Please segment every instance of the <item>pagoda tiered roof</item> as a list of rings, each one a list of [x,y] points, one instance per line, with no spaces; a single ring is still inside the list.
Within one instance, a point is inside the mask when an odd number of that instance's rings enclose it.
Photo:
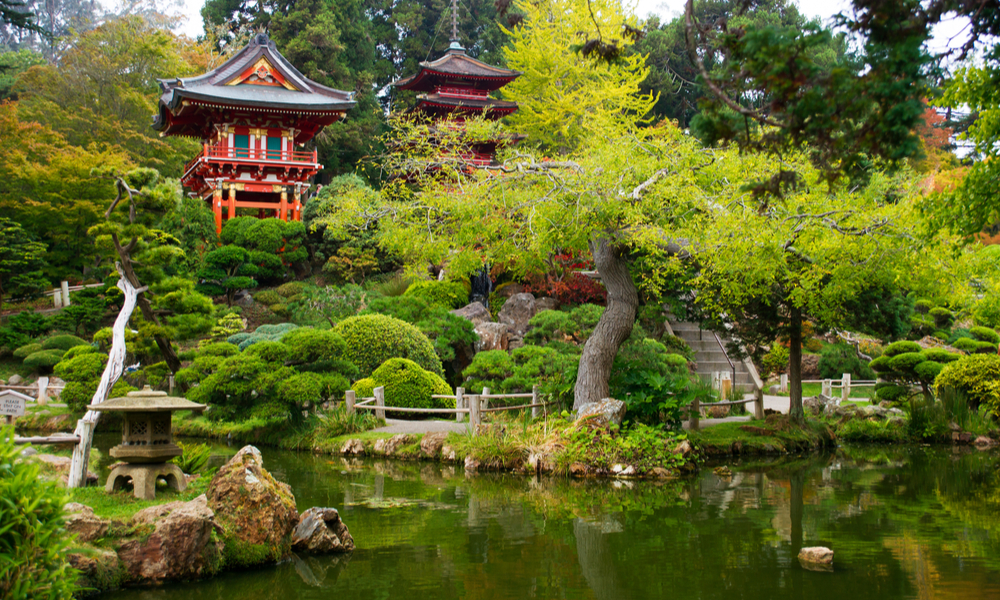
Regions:
[[[454,42],[444,56],[434,61],[419,63],[420,69],[416,74],[399,80],[395,85],[398,89],[432,92],[441,86],[460,85],[480,90],[495,91],[520,76],[522,72],[492,66],[468,56],[464,48]]]
[[[215,124],[226,120],[226,116],[276,116],[293,124],[297,128],[296,143],[305,143],[325,126],[343,118],[345,112],[355,106],[353,93],[324,86],[307,78],[280,54],[266,34],[259,34],[244,48],[220,66],[200,76],[159,80],[162,93],[153,127],[163,135],[177,135],[208,139]]]

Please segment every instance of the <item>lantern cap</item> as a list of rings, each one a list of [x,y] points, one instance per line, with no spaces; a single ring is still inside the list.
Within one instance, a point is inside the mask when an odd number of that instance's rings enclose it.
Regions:
[[[193,402],[186,399],[168,396],[166,392],[153,390],[147,385],[142,390],[130,392],[124,397],[112,398],[102,403],[94,405],[88,405],[87,409],[99,411],[142,412],[165,412],[183,410],[188,410],[200,412],[206,409],[206,405]]]

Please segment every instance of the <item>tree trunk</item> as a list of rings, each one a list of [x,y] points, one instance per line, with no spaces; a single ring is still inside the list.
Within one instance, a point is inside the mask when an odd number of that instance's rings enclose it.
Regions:
[[[580,359],[574,398],[574,410],[589,402],[597,402],[609,396],[609,380],[614,358],[620,346],[630,335],[634,324],[638,305],[638,295],[628,267],[627,257],[623,248],[610,244],[607,238],[603,236],[590,243],[591,252],[602,281],[607,291],[607,305],[592,334],[586,343]]]
[[[800,424],[804,424],[804,416],[802,392],[801,360],[802,356],[802,314],[799,308],[792,306],[790,312],[789,343],[789,393],[790,397],[789,420]]]

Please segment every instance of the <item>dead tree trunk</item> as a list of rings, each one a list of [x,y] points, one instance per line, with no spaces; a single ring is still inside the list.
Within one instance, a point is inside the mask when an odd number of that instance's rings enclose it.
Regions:
[[[789,393],[790,397],[789,416],[790,420],[797,423],[804,423],[804,416],[802,392],[801,362],[802,356],[802,314],[799,308],[792,306],[790,310],[789,345]]]
[[[638,294],[628,268],[628,261],[625,249],[610,242],[606,236],[602,236],[590,243],[591,252],[602,281],[607,291],[607,305],[592,334],[586,343],[580,359],[577,380],[574,392],[574,409],[590,402],[597,402],[609,396],[609,382],[614,358],[620,346],[630,335],[634,324],[638,305]]]

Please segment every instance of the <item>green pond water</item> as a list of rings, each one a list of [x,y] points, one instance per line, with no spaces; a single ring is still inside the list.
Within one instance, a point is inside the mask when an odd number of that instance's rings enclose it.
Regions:
[[[285,563],[225,574],[205,581],[120,590],[100,596],[108,600],[348,598],[352,599],[544,598],[627,599],[634,598],[863,600],[868,599],[1000,599],[1000,454],[921,447],[894,450],[852,446],[830,454],[751,463],[728,462],[732,477],[719,477],[708,467],[697,475],[672,482],[588,481],[489,474],[465,475],[462,469],[435,464],[321,457],[262,448],[266,469],[292,486],[300,511],[313,506],[337,506],[358,547],[350,556],[294,557]],[[795,558],[801,546],[827,545],[836,551],[833,573],[804,570]]]

